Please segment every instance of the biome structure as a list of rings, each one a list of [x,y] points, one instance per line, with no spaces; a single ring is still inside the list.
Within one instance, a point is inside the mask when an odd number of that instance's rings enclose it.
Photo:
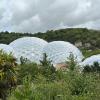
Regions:
[[[43,59],[43,54],[46,53],[47,55],[48,61],[49,59],[52,63],[53,64],[65,63],[63,62],[68,61],[69,58],[71,54],[72,54],[77,62],[81,62],[84,57],[83,56],[81,51],[76,47],[72,44],[68,42],[62,41],[54,41],[49,43],[42,39],[35,37],[25,37],[17,39],[16,40],[10,43],[8,47],[13,49],[12,50],[11,52],[14,52],[16,54],[16,58],[17,58],[19,62],[21,57],[26,58],[28,58],[26,59],[32,62],[34,62],[38,64],[41,62],[39,61]]]
[[[53,64],[64,63],[62,62],[68,61],[71,54],[72,54],[74,58],[75,58],[77,62],[81,62],[84,57],[83,56],[81,51],[76,47],[72,44],[68,42],[60,41],[54,41],[49,43],[44,47],[44,51],[43,49],[44,53],[48,54],[47,55],[49,60],[52,61]]]
[[[39,64],[40,60],[42,60],[43,56],[43,50],[44,46],[48,44],[45,40],[39,38],[33,37],[22,37],[24,38],[20,38],[10,43],[9,46],[10,46],[15,50],[17,57],[18,61],[21,57],[26,58],[27,58],[27,60],[34,62]]]
[[[90,65],[90,66],[94,64],[96,62],[100,63],[100,54],[96,55],[94,55],[85,59],[80,65],[83,66]]]
[[[0,50],[1,50],[6,53],[9,54],[11,53],[15,58],[16,56],[16,54],[14,50],[11,46],[4,44],[0,44]]]

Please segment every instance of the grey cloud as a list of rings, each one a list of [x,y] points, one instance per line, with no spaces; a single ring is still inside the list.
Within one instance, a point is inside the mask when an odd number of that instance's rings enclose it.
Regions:
[[[15,3],[15,0],[11,0],[12,2],[10,4],[10,10],[12,13],[12,17],[11,22],[12,26],[14,23],[16,25],[17,23],[17,25],[26,20],[31,18],[32,17],[37,13],[36,4],[34,0],[17,0]]]
[[[100,19],[100,14],[99,10],[100,0],[16,0],[16,3],[15,0],[1,0],[0,2],[3,1],[2,6],[2,10],[0,7],[0,27],[2,30],[5,29],[12,31],[23,32],[33,32],[31,33],[42,31],[46,31],[46,30],[62,28],[69,27],[85,27],[89,28],[100,29],[100,23],[99,25]],[[7,6],[4,4],[8,3],[8,5]]]
[[[5,1],[1,0],[0,7],[0,21],[2,19],[5,9],[3,5],[4,5],[4,2]]]
[[[0,9],[0,20],[3,16],[3,14],[4,10],[2,9]]]

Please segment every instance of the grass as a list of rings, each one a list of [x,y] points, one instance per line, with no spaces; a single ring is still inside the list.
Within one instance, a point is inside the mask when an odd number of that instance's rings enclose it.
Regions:
[[[83,52],[84,57],[87,58],[93,55],[95,55],[100,54],[100,50],[98,49],[99,50],[94,50],[90,51],[86,50],[82,50]]]
[[[8,97],[1,100],[100,100],[100,71],[95,70],[91,72],[85,71],[87,72],[82,71],[82,72],[79,71],[79,67],[71,56],[70,61],[66,63],[68,63],[70,65],[67,70],[60,70],[56,71],[55,68],[53,68],[52,64],[46,60],[46,59],[42,61],[41,65],[38,65],[34,63],[22,63],[21,65],[17,66],[17,75],[16,73],[17,81],[17,86],[18,87],[9,89],[11,90],[7,95]],[[7,79],[4,76],[5,80]],[[12,73],[11,70],[10,73]],[[1,93],[1,89],[0,91]]]
[[[100,100],[100,75],[95,73],[93,74],[94,73],[85,74],[85,75],[81,73],[81,74],[74,72],[69,72],[65,74],[65,73],[60,72],[59,74],[62,74],[59,79],[58,78],[52,82],[50,81],[48,82],[43,75],[37,76],[37,80],[33,81],[31,81],[31,76],[29,76],[23,80],[23,84],[22,85],[17,87],[16,90],[13,91],[11,96],[10,96],[8,100]]]

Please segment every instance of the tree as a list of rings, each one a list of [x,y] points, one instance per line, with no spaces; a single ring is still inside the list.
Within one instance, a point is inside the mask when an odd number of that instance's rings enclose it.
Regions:
[[[51,61],[48,60],[46,53],[44,53],[43,56],[43,60],[40,61],[41,65],[45,67],[48,66],[52,66]]]
[[[71,53],[69,57],[68,56],[68,61],[65,63],[68,65],[68,69],[71,71],[74,71],[77,67],[77,63],[76,59],[72,53]]]
[[[41,71],[42,75],[43,75],[49,79],[51,80],[54,79],[56,71],[56,70],[51,62],[52,61],[47,60],[47,56],[46,53],[44,53],[43,58],[44,59],[40,61],[41,63]]]

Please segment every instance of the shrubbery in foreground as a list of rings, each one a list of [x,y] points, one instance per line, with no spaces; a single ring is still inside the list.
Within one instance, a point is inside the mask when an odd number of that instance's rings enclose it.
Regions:
[[[1,99],[5,100],[9,92],[12,88],[16,86],[17,82],[16,71],[16,59],[11,55],[13,54],[8,54],[4,53],[1,49],[0,54],[0,98],[3,98]]]
[[[59,70],[60,71],[56,71],[50,67],[52,67],[52,66],[48,61],[44,60],[44,62],[42,62],[41,66],[38,66],[34,64],[27,64],[23,65],[24,70],[20,70],[22,71],[18,74],[23,74],[25,75],[23,77],[19,77],[22,81],[20,85],[15,89],[17,90],[12,91],[12,93],[8,100],[100,100],[100,73],[94,73],[92,72],[88,73],[80,72],[74,62],[75,61],[70,61],[74,63],[70,63],[69,61],[70,66],[69,67],[69,71],[67,70],[63,71]],[[27,74],[24,74],[25,72]],[[33,74],[32,72],[33,69]],[[71,69],[70,67],[71,65]]]
[[[99,71],[91,72],[81,72],[80,74],[80,70],[77,68],[80,67],[76,65],[74,59],[71,58],[69,62],[66,62],[70,65],[67,70],[60,70],[56,71],[55,69],[49,61],[47,61],[46,56],[44,58],[40,65],[38,65],[34,63],[23,63],[20,65],[16,66],[15,61],[11,55],[8,55],[2,52],[1,51],[0,56],[0,75],[4,77],[0,77],[1,78],[0,81],[5,82],[6,82],[5,86],[12,86],[10,87],[4,88],[2,89],[2,84],[0,83],[0,96],[2,96],[2,100],[6,100],[5,96],[8,95],[10,96],[7,99],[8,100],[100,100],[100,75]],[[18,72],[17,70],[18,74],[16,76],[16,71],[15,69],[17,66]],[[13,88],[16,84],[17,86],[17,88],[13,89]],[[18,82],[16,81],[16,78],[17,76]],[[2,71],[3,74],[1,74]],[[9,85],[7,84],[8,82],[9,84]],[[95,65],[97,65],[96,63]],[[15,83],[17,82],[17,84]],[[10,89],[11,91],[9,91]],[[11,94],[9,93],[11,92]],[[2,92],[3,91],[5,92]]]
[[[50,82],[46,81],[45,77],[41,75],[39,76],[37,76],[37,80],[32,82],[31,80],[31,76],[30,75],[24,78],[23,80],[23,84],[17,87],[17,89],[12,92],[12,96],[8,99],[11,100],[93,100],[91,99],[95,100],[99,100],[100,98],[100,81],[99,76],[95,75],[97,74],[91,75],[93,74],[85,75],[73,73],[70,73],[70,72],[66,74],[61,73],[63,74],[62,77],[63,76],[61,80],[55,80],[54,82]],[[59,77],[61,78],[61,76]]]

